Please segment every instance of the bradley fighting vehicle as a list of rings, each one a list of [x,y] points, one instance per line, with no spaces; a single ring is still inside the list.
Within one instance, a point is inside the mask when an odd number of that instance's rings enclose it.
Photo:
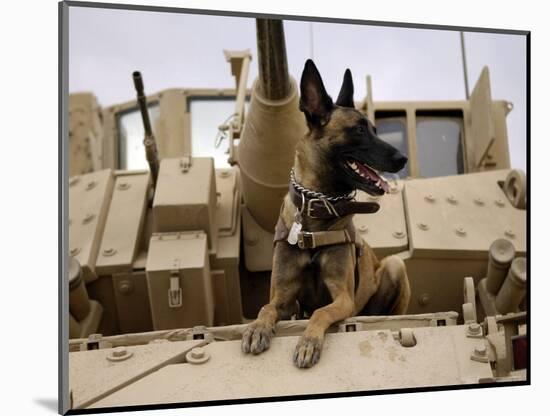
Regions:
[[[378,199],[358,191],[357,200],[377,200],[381,207],[377,213],[354,215],[356,229],[380,257],[397,253],[407,264],[412,296],[407,316],[355,316],[329,329],[321,361],[313,368],[301,371],[292,364],[292,350],[307,321],[300,319],[279,322],[272,347],[260,356],[244,355],[239,342],[247,323],[268,300],[274,229],[283,196],[287,193],[295,143],[306,130],[295,79],[288,74],[282,21],[257,19],[259,77],[249,87],[247,76],[252,57],[250,51],[223,51],[237,85],[231,90],[173,88],[145,96],[140,72],[133,73],[138,100],[101,109],[89,92],[70,95],[69,182],[70,305],[69,376],[71,407],[76,409],[171,403],[526,380],[526,180],[523,171],[511,170],[505,118],[513,105],[491,98],[488,68],[484,69],[469,100],[438,102],[376,102],[367,76],[368,95],[355,105],[377,125],[378,134],[410,157],[408,165],[390,180],[390,192]]]

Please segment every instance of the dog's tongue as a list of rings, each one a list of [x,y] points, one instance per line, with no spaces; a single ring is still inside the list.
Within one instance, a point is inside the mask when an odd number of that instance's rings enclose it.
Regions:
[[[381,177],[373,170],[367,166],[361,163],[357,163],[362,175],[366,176],[374,182],[379,184],[379,185],[385,192],[389,192],[389,186],[385,180]]]

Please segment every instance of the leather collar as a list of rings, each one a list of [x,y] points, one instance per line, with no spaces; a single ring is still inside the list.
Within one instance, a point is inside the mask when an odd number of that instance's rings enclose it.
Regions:
[[[315,219],[330,219],[358,213],[367,214],[376,213],[380,207],[378,203],[374,202],[359,202],[351,200],[341,200],[334,202],[330,202],[322,198],[314,198],[308,196],[304,193],[299,191],[290,182],[289,189],[289,193],[292,201],[297,208],[303,215]],[[302,208],[303,203],[306,205]]]

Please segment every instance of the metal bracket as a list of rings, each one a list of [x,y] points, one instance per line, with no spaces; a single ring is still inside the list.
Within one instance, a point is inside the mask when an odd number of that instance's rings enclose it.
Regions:
[[[185,156],[181,158],[180,163],[181,172],[183,173],[187,173],[189,170],[192,164],[192,160],[191,156]]]

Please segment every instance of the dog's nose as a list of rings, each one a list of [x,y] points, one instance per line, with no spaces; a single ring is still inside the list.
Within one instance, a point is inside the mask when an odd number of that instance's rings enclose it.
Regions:
[[[396,152],[396,154],[394,154],[393,159],[397,171],[401,170],[406,164],[408,160],[408,158],[399,152]]]

